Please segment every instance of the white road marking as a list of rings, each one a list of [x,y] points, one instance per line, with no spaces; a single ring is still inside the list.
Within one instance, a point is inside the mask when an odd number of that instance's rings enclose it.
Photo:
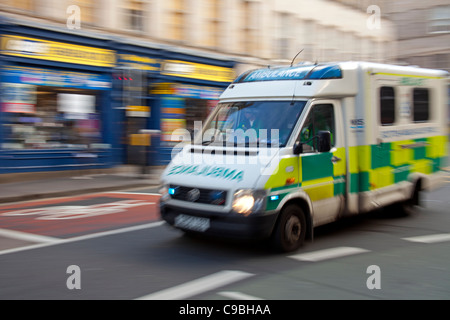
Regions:
[[[58,238],[57,238],[39,235],[24,232],[12,230],[2,229],[0,229],[0,236],[1,236],[13,239],[39,243],[51,243],[56,242],[62,240]]]
[[[136,300],[182,300],[226,285],[245,279],[254,275],[250,273],[239,271],[231,271],[226,270],[200,278],[177,286],[173,287],[154,293],[139,298]]]
[[[300,261],[308,261],[315,262],[320,261],[337,258],[345,256],[353,255],[362,253],[369,252],[369,250],[353,247],[337,247],[335,248],[327,249],[289,256],[287,257]]]
[[[6,250],[0,251],[0,255],[2,255],[40,248],[69,243],[102,237],[112,235],[141,230],[146,229],[158,227],[166,223],[163,221],[159,221],[157,222],[129,227],[113,230],[97,233],[82,236],[66,239],[60,239],[56,241],[52,242],[43,243],[35,245],[28,246],[15,248]]]
[[[157,196],[161,196],[161,194],[157,193],[152,193],[136,192],[107,192],[107,194],[116,194],[133,195],[144,195]]]
[[[218,294],[224,297],[225,297],[236,300],[264,300],[264,299],[257,297],[245,294],[240,292],[228,291],[222,291],[224,292],[219,292]]]
[[[450,241],[450,234],[446,233],[448,234],[438,234],[422,236],[413,237],[403,238],[402,239],[407,241],[423,243],[436,243],[441,242]]]

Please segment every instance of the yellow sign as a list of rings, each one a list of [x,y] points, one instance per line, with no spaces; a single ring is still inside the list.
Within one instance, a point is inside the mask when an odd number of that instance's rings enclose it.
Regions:
[[[129,144],[133,146],[151,146],[151,135],[149,134],[131,134],[130,137]]]
[[[70,63],[104,67],[111,67],[115,66],[116,62],[115,52],[111,50],[64,43],[32,38],[9,35],[4,35],[1,40],[1,53],[8,55],[32,58],[53,61]]]
[[[160,62],[159,60],[143,56],[134,55],[130,54],[119,54],[118,57],[118,63],[121,65],[126,66],[130,68],[141,70],[154,71],[159,71],[160,67]]]
[[[150,117],[150,107],[146,106],[127,106],[126,111],[127,116],[132,117]]]
[[[162,63],[161,68],[161,73],[164,75],[168,75],[180,77],[191,78],[210,81],[223,82],[232,82],[235,77],[233,68],[228,68],[209,65],[176,60],[167,60]]]

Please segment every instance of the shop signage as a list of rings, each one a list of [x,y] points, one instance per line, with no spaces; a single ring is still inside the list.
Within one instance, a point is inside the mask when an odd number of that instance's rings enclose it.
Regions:
[[[161,65],[159,60],[148,57],[135,55],[131,54],[119,54],[118,57],[118,64],[121,66],[139,70],[154,71],[159,71]]]
[[[23,84],[15,83],[2,83],[3,94],[2,97],[2,112],[19,113],[35,113],[36,99],[35,91],[36,91],[35,86]]]
[[[146,106],[127,106],[126,112],[128,117],[150,117],[150,107]]]
[[[77,45],[19,36],[7,35],[3,35],[1,41],[1,53],[7,55],[54,61],[102,67],[114,67],[116,63],[115,51],[98,48],[78,45]]]
[[[234,72],[232,68],[219,67],[217,66],[202,64],[176,60],[165,60],[161,66],[161,74],[166,75],[188,78],[211,81],[220,82],[232,82],[234,79]]]
[[[4,82],[13,83],[18,83],[34,85],[47,86],[67,87],[74,88],[97,90],[106,90],[111,88],[111,81],[107,76],[99,74],[82,73],[36,68],[12,66],[4,68],[3,79]]]

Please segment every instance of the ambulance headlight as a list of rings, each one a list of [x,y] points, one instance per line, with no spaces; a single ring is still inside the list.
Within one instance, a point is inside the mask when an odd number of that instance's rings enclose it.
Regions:
[[[253,213],[259,212],[263,210],[265,198],[266,198],[266,190],[260,190],[242,189],[235,192],[233,201],[232,206],[234,212],[247,216]]]

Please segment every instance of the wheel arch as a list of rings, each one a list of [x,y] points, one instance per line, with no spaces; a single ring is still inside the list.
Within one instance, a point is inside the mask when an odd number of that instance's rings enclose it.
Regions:
[[[313,217],[312,204],[309,198],[301,197],[297,196],[299,197],[293,197],[289,198],[286,202],[284,202],[280,210],[280,211],[284,209],[286,207],[290,205],[296,205],[298,206],[302,209],[305,216],[306,222],[306,239],[308,239],[312,240],[313,238]],[[278,216],[277,223],[280,218]]]

